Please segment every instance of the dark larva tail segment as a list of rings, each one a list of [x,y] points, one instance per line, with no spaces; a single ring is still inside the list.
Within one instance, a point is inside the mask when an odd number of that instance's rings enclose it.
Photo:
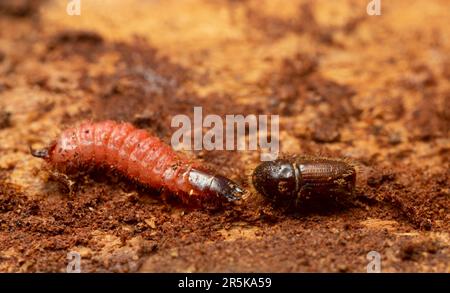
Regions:
[[[240,198],[244,192],[237,184],[223,176],[213,174],[198,162],[193,161],[178,153],[158,138],[141,129],[136,129],[131,123],[120,123],[113,121],[105,121],[96,123],[84,122],[78,127],[68,129],[61,133],[58,139],[45,149],[39,150],[31,150],[31,155],[44,159],[59,171],[76,170],[81,166],[107,167],[118,171],[127,177],[149,187],[156,189],[163,188],[179,198],[185,204],[196,204],[219,203],[225,200],[232,201]]]
[[[318,157],[312,157],[301,156],[261,163],[254,171],[252,177],[253,184],[258,192],[270,199],[277,202],[290,202],[295,201],[297,204],[307,197],[317,196],[321,197],[325,196],[338,198],[344,196],[351,196],[354,192],[356,180],[356,169],[350,164],[342,160]]]

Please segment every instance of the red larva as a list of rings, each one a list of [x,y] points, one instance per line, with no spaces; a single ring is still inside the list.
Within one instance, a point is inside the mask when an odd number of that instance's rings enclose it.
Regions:
[[[111,120],[97,123],[85,122],[78,127],[65,130],[49,148],[40,150],[32,150],[32,156],[43,158],[58,170],[62,171],[77,168],[83,165],[108,167],[120,172],[129,178],[149,187],[157,189],[166,189],[187,204],[217,203],[224,199],[231,201],[240,198],[244,191],[232,181],[222,176],[212,174],[198,162],[193,162],[181,154],[176,152],[169,146],[156,137],[141,129],[136,129],[131,123],[118,123]]]

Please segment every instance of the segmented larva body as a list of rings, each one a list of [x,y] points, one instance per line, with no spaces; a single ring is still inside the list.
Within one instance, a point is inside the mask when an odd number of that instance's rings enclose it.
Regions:
[[[234,182],[220,175],[214,175],[199,163],[191,160],[174,150],[158,138],[141,129],[136,129],[131,123],[120,123],[112,121],[105,121],[97,123],[85,122],[78,127],[68,129],[62,132],[58,139],[46,149],[31,151],[34,156],[43,158],[58,170],[62,171],[77,168],[83,165],[109,167],[142,184],[155,189],[165,189],[177,196],[185,203],[203,203],[218,202],[223,199],[233,200],[238,199],[243,192]]]
[[[252,181],[257,191],[268,198],[278,202],[295,200],[297,203],[306,197],[313,196],[335,196],[335,197],[352,195],[355,189],[356,175],[356,170],[350,163],[341,160],[317,157],[298,156],[290,158],[261,163],[253,172]]]

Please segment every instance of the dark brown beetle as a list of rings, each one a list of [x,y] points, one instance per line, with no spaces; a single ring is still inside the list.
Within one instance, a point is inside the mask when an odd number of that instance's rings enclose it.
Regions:
[[[285,159],[279,159],[262,163],[254,170],[252,178],[253,184],[258,192],[270,199],[277,202],[292,201],[298,202],[311,196],[325,196],[336,197],[348,195],[353,195],[356,181],[356,170],[352,165],[344,161],[318,157],[293,157]]]

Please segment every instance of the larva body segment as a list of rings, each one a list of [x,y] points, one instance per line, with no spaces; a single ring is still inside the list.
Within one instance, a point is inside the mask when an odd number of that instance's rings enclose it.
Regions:
[[[356,170],[352,165],[344,161],[326,158],[310,157],[301,157],[303,156],[286,159],[280,159],[260,164],[255,170],[252,177],[253,184],[258,192],[267,197],[275,201],[301,201],[303,198],[313,196],[341,196],[352,195],[354,191],[356,179]]]
[[[98,123],[96,127],[100,129],[104,129],[104,131],[95,131],[94,136],[95,137],[94,142],[95,143],[94,160],[97,164],[98,163],[104,162],[106,159],[106,155],[109,138],[111,134],[111,133],[110,129],[114,126],[114,122],[110,121],[106,121]]]
[[[224,199],[232,200],[239,199],[244,191],[232,181],[222,176],[212,174],[199,163],[190,160],[181,154],[177,153],[169,146],[156,137],[152,136],[145,130],[137,129],[129,123],[119,123],[112,121],[104,121],[96,123],[84,122],[78,127],[68,129],[62,132],[58,139],[47,149],[41,150],[32,150],[32,155],[42,158],[60,171],[76,170],[83,165],[107,167],[119,171],[127,177],[149,187],[156,189],[165,189],[179,198],[185,203],[190,204],[217,203]]]

